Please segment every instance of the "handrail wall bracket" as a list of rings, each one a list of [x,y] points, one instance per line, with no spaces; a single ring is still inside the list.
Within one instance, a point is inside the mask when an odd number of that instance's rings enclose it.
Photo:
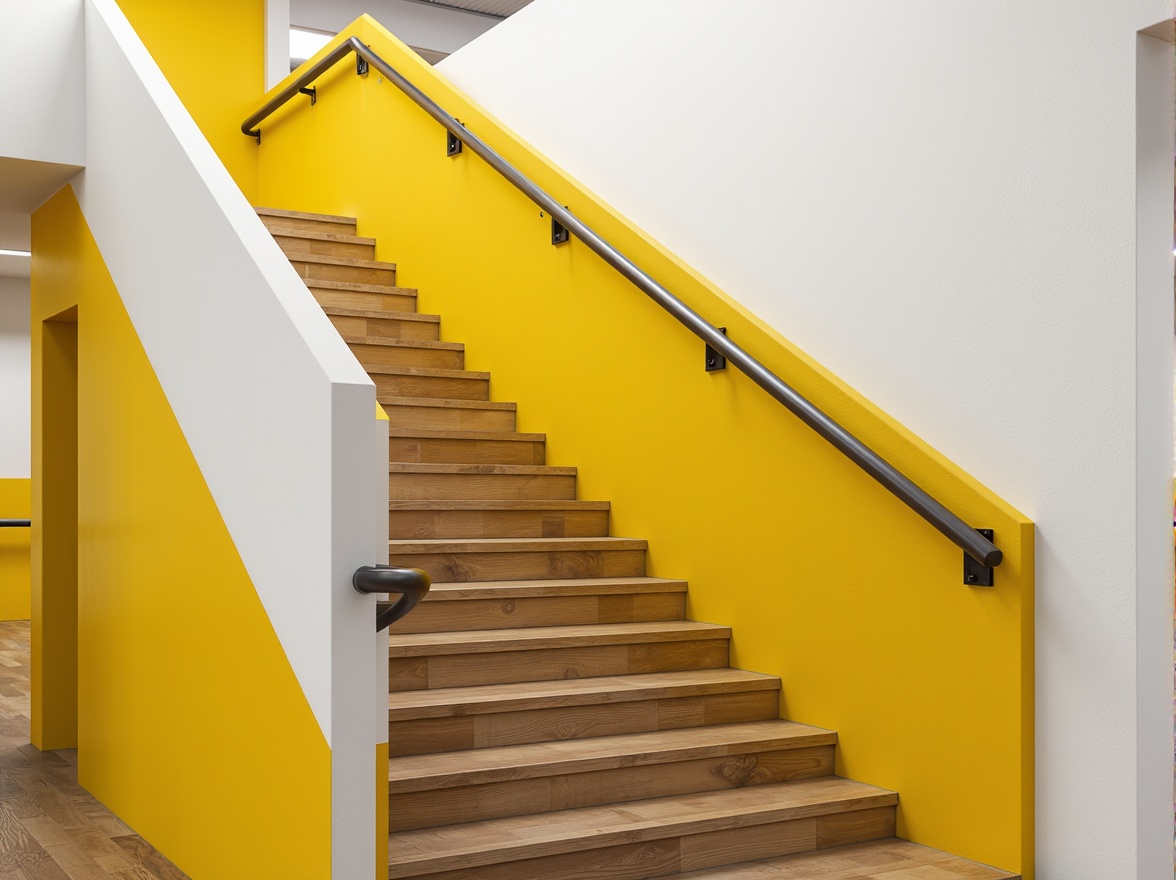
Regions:
[[[355,36],[339,43],[241,124],[242,133],[260,140],[260,123],[350,52],[357,53],[357,73],[366,73],[371,66],[460,141],[552,217],[552,244],[559,244],[574,236],[708,345],[715,355],[728,361],[925,520],[963,550],[967,556],[988,570],[1000,564],[1003,554],[983,531],[974,529],[702,317],[511,164]]]

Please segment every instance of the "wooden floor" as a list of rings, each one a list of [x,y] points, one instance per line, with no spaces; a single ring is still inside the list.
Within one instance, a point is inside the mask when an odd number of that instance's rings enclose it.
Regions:
[[[29,621],[0,621],[0,880],[188,880],[178,869],[77,784],[76,750],[39,751],[29,743]]]

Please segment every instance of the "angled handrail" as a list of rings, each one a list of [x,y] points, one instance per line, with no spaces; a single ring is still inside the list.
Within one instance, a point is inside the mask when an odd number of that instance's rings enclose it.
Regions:
[[[353,586],[358,593],[374,594],[397,593],[401,596],[395,603],[377,603],[376,629],[377,633],[407,615],[429,591],[432,581],[427,573],[419,569],[378,565],[360,567],[353,575]]]
[[[1000,564],[1003,555],[994,543],[943,505],[670,292],[538,186],[353,35],[307,69],[243,123],[240,131],[261,141],[260,123],[340,60],[352,52],[357,55],[357,71],[363,73],[369,64],[410,98],[461,143],[474,152],[584,244],[765,391],[958,546],[973,560],[988,569]]]
[[[26,528],[31,527],[31,520],[27,519],[0,519],[0,528],[18,528],[22,527]]]

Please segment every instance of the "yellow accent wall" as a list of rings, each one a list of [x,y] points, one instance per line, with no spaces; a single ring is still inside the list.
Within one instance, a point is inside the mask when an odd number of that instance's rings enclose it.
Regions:
[[[0,620],[21,620],[30,618],[30,534],[28,529],[18,528],[0,529]],[[31,514],[31,481],[27,479],[6,478],[0,480],[0,518],[29,518]]]
[[[444,130],[375,72],[358,78],[349,59],[318,80],[318,103],[294,102],[261,126],[259,202],[275,207],[358,216],[361,235],[378,237],[378,258],[398,262],[400,284],[419,288],[419,310],[443,314],[444,339],[466,341],[469,370],[492,370],[494,399],[519,401],[519,431],[547,431],[549,464],[580,466],[579,498],[612,500],[613,535],[648,537],[650,574],[689,579],[691,617],[734,626],[733,664],[783,677],[783,715],[840,732],[838,773],[900,791],[900,835],[1031,876],[1033,828],[1033,523],[874,406],[500,125],[375,22],[365,16],[339,37],[354,34],[714,324],[971,523],[994,529],[1005,559],[992,590],[962,584],[962,553],[735,370],[705,374],[701,343],[578,242],[552,247],[549,218],[469,151],[447,158]]]
[[[257,182],[257,158],[252,143],[240,134],[239,125],[255,108],[258,97],[264,90],[264,0],[117,0],[120,7],[185,106],[247,198],[254,199]]]
[[[34,332],[34,451],[48,443],[57,419],[49,372],[40,365],[49,318],[76,306],[77,450],[76,712],[80,783],[195,880],[280,877],[320,880],[331,876],[331,754],[106,268],[70,186],[65,187],[33,215],[32,303]],[[51,636],[70,622],[48,605],[34,627]],[[61,701],[51,680],[34,686],[35,706]],[[52,592],[57,585],[43,578],[34,581],[34,596]],[[43,457],[34,458],[34,482],[45,480]],[[47,508],[69,505],[50,494],[38,502]]]

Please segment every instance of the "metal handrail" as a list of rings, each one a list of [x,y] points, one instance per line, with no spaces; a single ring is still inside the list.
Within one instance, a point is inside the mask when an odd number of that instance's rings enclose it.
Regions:
[[[27,519],[0,519],[0,528],[26,528],[31,527],[31,520]]]
[[[995,545],[755,359],[751,355],[699,315],[508,162],[357,38],[352,36],[315,63],[242,124],[242,133],[261,140],[259,124],[351,51],[395,85],[459,141],[485,161],[606,262],[784,406],[984,567],[1000,565],[1003,554]]]
[[[353,575],[353,587],[359,592],[365,594],[376,594],[397,593],[401,596],[395,603],[377,603],[376,629],[377,633],[407,615],[429,591],[431,584],[430,576],[424,570],[381,565],[360,567]]]

